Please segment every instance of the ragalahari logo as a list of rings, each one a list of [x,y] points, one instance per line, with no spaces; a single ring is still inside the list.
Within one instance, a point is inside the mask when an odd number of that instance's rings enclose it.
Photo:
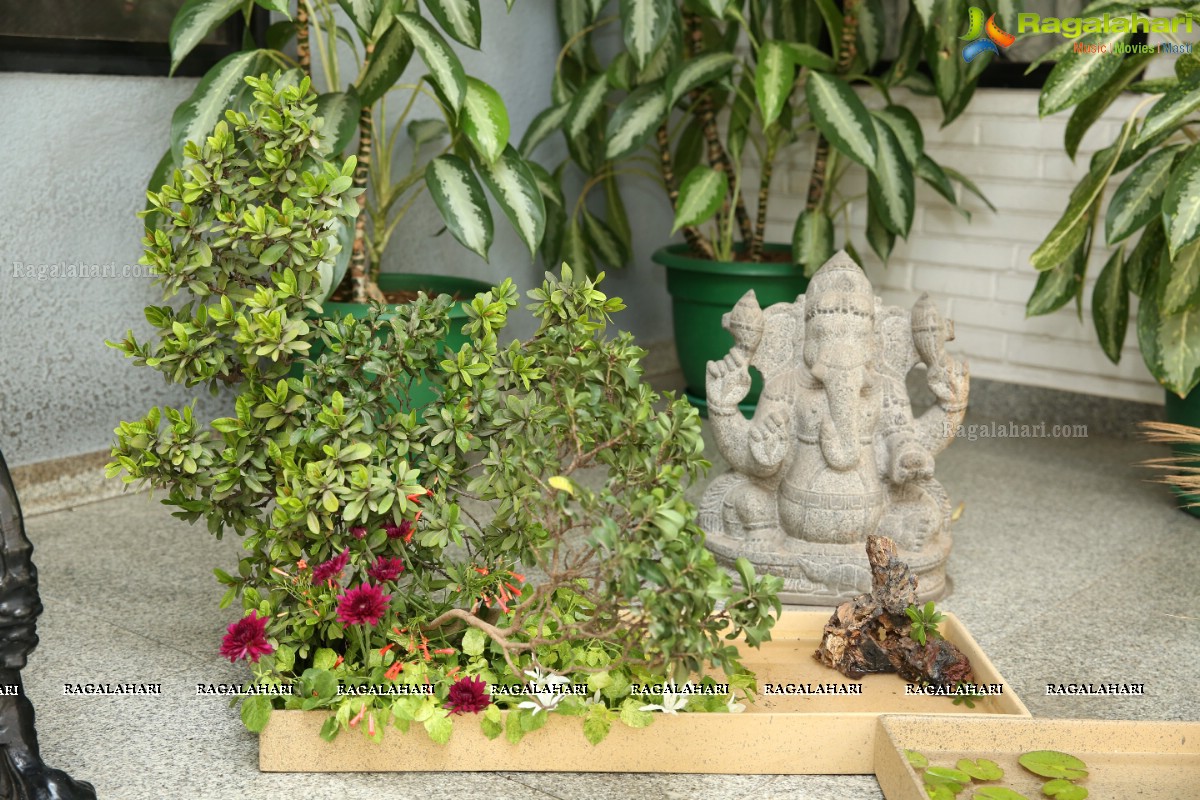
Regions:
[[[1016,37],[1004,31],[997,25],[994,14],[988,17],[985,24],[983,10],[972,6],[969,10],[969,28],[966,34],[960,37],[961,40],[973,40],[962,49],[962,55],[965,61],[969,63],[984,52],[991,52],[998,55],[1001,47],[1006,49],[1014,43]]]

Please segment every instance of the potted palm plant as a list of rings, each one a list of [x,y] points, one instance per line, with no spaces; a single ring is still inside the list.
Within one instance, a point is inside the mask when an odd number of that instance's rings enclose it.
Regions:
[[[1040,275],[1027,304],[1028,316],[1053,313],[1075,299],[1082,319],[1082,301],[1090,253],[1098,240],[1113,248],[1092,290],[1092,317],[1101,348],[1111,361],[1119,363],[1130,317],[1131,297],[1137,297],[1136,335],[1147,369],[1165,389],[1167,420],[1193,426],[1200,424],[1200,394],[1194,390],[1200,380],[1200,148],[1195,141],[1200,108],[1200,59],[1190,53],[1179,55],[1182,45],[1171,32],[1160,34],[1179,47],[1161,48],[1135,45],[1129,32],[1089,33],[1047,54],[1058,59],[1039,96],[1039,112],[1043,117],[1071,109],[1065,133],[1065,151],[1074,160],[1084,135],[1108,108],[1127,91],[1141,95],[1110,144],[1094,154],[1060,218],[1030,258]],[[1142,80],[1154,60],[1166,57],[1173,63],[1167,77]],[[1107,10],[1113,15],[1132,13],[1137,3]],[[1197,455],[1186,444],[1175,442],[1178,455]],[[1110,183],[1117,186],[1106,209],[1102,203]],[[1095,47],[1105,47],[1108,52],[1098,59]]]
[[[205,138],[229,107],[244,108],[250,100],[243,78],[281,69],[293,84],[306,77],[324,89],[316,102],[335,153],[357,156],[352,181],[362,213],[339,232],[344,251],[322,285],[326,316],[365,315],[368,301],[405,302],[419,290],[467,298],[489,287],[482,282],[442,275],[381,274],[382,258],[395,231],[414,202],[427,190],[451,234],[468,249],[486,260],[493,239],[493,219],[487,197],[489,193],[533,254],[542,241],[546,213],[530,166],[509,143],[509,118],[503,99],[492,86],[465,72],[454,46],[478,49],[483,38],[479,0],[419,4],[364,0],[256,0],[244,3],[225,0],[188,0],[179,11],[169,33],[173,67],[224,20],[255,5],[288,17],[269,28],[264,47],[251,46],[222,60],[210,70],[172,117],[172,143],[151,178],[150,191],[157,191],[184,162],[184,143]],[[456,305],[447,345],[454,350],[466,342],[460,331],[467,313]],[[422,61],[429,74],[411,83],[401,79],[414,56]],[[388,96],[398,90],[405,105],[393,120],[387,111]],[[431,104],[437,109],[435,118],[416,118],[416,110]],[[295,39],[295,57],[285,51]]]
[[[519,148],[526,157],[554,131],[564,134],[569,155],[554,174],[583,173],[582,198],[569,205],[553,184],[547,191],[546,257],[582,267],[621,266],[630,258],[630,230],[616,177],[630,173],[647,174],[666,190],[683,243],[662,248],[653,258],[666,266],[674,313],[675,339],[690,397],[703,408],[705,363],[723,356],[734,342],[721,328],[721,318],[749,288],[762,304],[795,300],[811,274],[840,246],[857,256],[850,232],[851,199],[842,189],[842,179],[858,165],[868,174],[866,241],[883,260],[911,228],[918,178],[957,206],[955,182],[978,194],[968,178],[935,162],[926,151],[920,121],[903,103],[902,89],[938,97],[946,125],[966,108],[987,58],[966,63],[959,53],[966,8],[952,0],[914,3],[903,21],[898,49],[888,65],[882,61],[887,29],[881,4],[873,0],[810,0],[785,4],[760,0],[622,0],[616,15],[606,15],[607,3],[558,0],[558,15],[564,42],[553,84],[553,104],[533,121]],[[790,149],[805,145],[814,148],[806,204],[796,215],[790,244],[765,241],[775,163]],[[597,38],[619,25],[624,48],[605,62]],[[604,197],[588,204],[593,191]]]

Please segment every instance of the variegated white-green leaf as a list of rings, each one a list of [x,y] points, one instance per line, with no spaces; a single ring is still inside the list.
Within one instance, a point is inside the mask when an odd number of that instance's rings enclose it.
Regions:
[[[1081,239],[1074,250],[1060,263],[1051,269],[1041,272],[1032,294],[1027,302],[1026,315],[1030,317],[1048,314],[1059,309],[1079,294],[1082,289],[1088,248],[1085,241]]]
[[[1159,134],[1172,129],[1188,116],[1200,108],[1200,81],[1188,81],[1176,85],[1164,94],[1148,111],[1136,141],[1134,145],[1139,145],[1152,139]]]
[[[565,201],[560,182],[543,167],[535,161],[527,161],[526,165],[529,169],[542,196],[544,201],[565,208]]]
[[[393,23],[383,34],[377,42],[366,69],[356,86],[357,93],[363,107],[371,106],[392,88],[407,66],[414,52],[413,41],[403,26]]]
[[[816,70],[827,72],[833,71],[836,66],[836,61],[826,53],[807,43],[784,42],[794,63]]]
[[[1071,51],[1059,60],[1047,78],[1039,97],[1039,116],[1046,116],[1079,103],[1103,86],[1121,66],[1123,58],[1096,58],[1096,49],[1089,52]],[[1129,34],[1121,32],[1090,33],[1075,41],[1083,47],[1105,47],[1111,53],[1116,44],[1129,40]]]
[[[833,224],[831,218],[819,208],[812,211],[805,210],[798,217],[793,230],[792,249],[793,261],[804,268],[805,275],[811,277],[833,254]]]
[[[922,22],[927,28],[929,25],[935,0],[912,0],[912,6],[920,16]]]
[[[1106,239],[1110,246],[1124,240],[1135,231],[1160,214],[1163,194],[1169,181],[1171,166],[1178,149],[1173,147],[1156,151],[1142,161],[1128,176],[1117,189],[1109,205],[1106,216]]]
[[[605,158],[615,160],[635,151],[643,145],[662,122],[668,110],[666,88],[661,84],[641,87],[633,92],[618,105],[609,121],[606,131],[606,141]]]
[[[644,68],[650,57],[662,42],[668,31],[674,7],[672,0],[620,0],[619,8],[624,42],[639,69]]]
[[[1196,300],[1200,298],[1200,240],[1184,246],[1169,262],[1169,270],[1159,277],[1158,287],[1160,288],[1159,306],[1163,314],[1171,314],[1197,306]]]
[[[323,261],[319,268],[319,285],[318,294],[323,301],[328,299],[340,284],[346,273],[352,253],[355,230],[355,225],[352,220],[340,219],[337,224],[337,238],[339,249],[332,261]]]
[[[497,159],[507,146],[510,132],[509,118],[502,99],[495,89],[477,78],[467,77],[467,91],[463,105],[460,123],[464,132],[478,154],[489,163]]]
[[[588,80],[573,97],[570,103],[564,123],[565,135],[570,139],[576,139],[584,133],[588,125],[595,117],[602,107],[604,98],[608,90],[605,74],[599,74]]]
[[[883,262],[887,262],[894,247],[896,237],[894,233],[888,231],[881,220],[874,203],[868,201],[868,219],[866,231],[868,243]]]
[[[1161,360],[1158,372],[1150,365],[1152,373],[1166,388],[1183,397],[1190,393],[1200,381],[1200,309],[1189,309],[1173,314],[1160,313],[1157,330],[1157,347]]]
[[[433,200],[452,235],[467,248],[486,260],[493,237],[493,221],[482,186],[465,161],[453,155],[442,155],[430,161],[426,169],[426,182]]]
[[[338,0],[339,4],[362,34],[370,36],[379,10],[379,0]]]
[[[352,89],[347,92],[333,92],[320,95],[317,99],[317,115],[323,119],[322,139],[329,152],[335,154],[341,153],[353,137],[357,129],[361,107],[356,95]]]
[[[636,73],[633,80],[633,86],[640,86],[652,83],[666,78],[679,60],[682,39],[680,27],[676,22],[678,18],[672,13],[666,35],[647,61]],[[635,66],[636,62],[631,59],[631,66]]]
[[[234,106],[237,98],[248,88],[244,80],[247,76],[257,76],[268,70],[272,63],[264,50],[238,52],[227,56],[210,69],[194,90],[188,100],[176,108],[171,122],[171,142],[173,157],[176,163],[183,164],[183,145],[189,141],[201,143],[210,135],[217,122],[223,119],[225,111]]]
[[[910,165],[916,165],[924,151],[924,142],[923,133],[919,122],[911,111],[906,107],[894,105],[890,105],[882,109],[872,110],[871,114],[877,119],[885,123],[899,141],[905,157]]]
[[[593,22],[594,18],[589,0],[555,0],[554,4],[558,23],[560,38],[562,42],[573,41],[569,53],[574,56],[578,56],[583,52],[584,42],[584,37],[576,37],[582,30]]]
[[[1169,251],[1172,258],[1186,245],[1200,237],[1200,146],[1192,145],[1180,163],[1174,168],[1162,201],[1162,213]]]
[[[1092,167],[1087,176],[1079,182],[1071,194],[1065,211],[1048,235],[1032,254],[1030,259],[1033,266],[1040,271],[1052,269],[1062,264],[1083,240],[1090,222],[1092,209],[1103,190],[1119,158],[1123,148],[1113,147],[1107,155]]]
[[[737,58],[729,53],[708,53],[686,60],[675,69],[667,79],[669,90],[668,104],[671,108],[684,96],[693,90],[708,83],[730,71]]]
[[[530,124],[520,142],[519,151],[527,159],[537,147],[544,140],[556,130],[562,128],[570,107],[569,103],[563,103],[548,108],[539,113]]]
[[[697,0],[696,5],[710,16],[717,19],[721,19],[730,0]]]
[[[912,169],[905,157],[901,143],[886,123],[873,117],[876,137],[876,167],[868,177],[868,191],[871,202],[878,211],[880,219],[887,230],[900,236],[907,236],[912,224],[915,206],[915,189]]]
[[[417,51],[429,69],[433,79],[456,114],[460,111],[466,95],[466,76],[460,61],[441,34],[419,15],[412,13],[402,13],[397,15],[397,22],[404,27],[411,38]]]
[[[614,268],[622,268],[627,265],[630,255],[627,247],[618,235],[604,221],[584,208],[581,212],[587,240],[592,246],[596,254],[605,265]]]
[[[763,119],[762,123],[765,128],[777,119],[788,99],[795,76],[795,65],[791,57],[790,49],[782,43],[771,40],[762,43],[759,49],[755,75],[755,93]]]
[[[562,253],[562,258],[565,264],[570,266],[577,273],[582,273],[594,277],[597,271],[595,262],[584,230],[580,221],[576,219],[567,224],[564,234]]]
[[[880,0],[863,0],[857,5],[858,29],[858,44],[860,53],[864,58],[869,69],[874,66],[882,54],[885,40],[885,13]]]
[[[479,0],[425,0],[425,5],[444,31],[457,41],[473,49],[478,49],[481,41],[481,18]]]
[[[836,77],[818,72],[809,72],[806,91],[808,106],[814,122],[822,134],[840,151],[871,170],[876,162],[876,146],[874,126],[869,113],[862,102],[848,84]]]
[[[171,75],[182,61],[200,42],[243,5],[243,0],[188,0],[179,9],[172,21],[168,37],[171,55]]]
[[[672,234],[683,227],[697,225],[706,221],[715,214],[725,200],[729,190],[728,177],[724,171],[718,171],[707,165],[698,165],[687,174],[680,186]]]
[[[481,164],[479,170],[485,184],[528,248],[532,257],[542,240],[546,222],[546,212],[542,195],[532,171],[512,146],[507,146],[493,162]]]
[[[449,135],[449,128],[443,119],[428,118],[426,119],[417,119],[410,122],[407,127],[407,133],[414,146],[418,148],[441,139]]]
[[[1118,363],[1126,335],[1129,313],[1129,293],[1124,276],[1123,248],[1119,248],[1112,255],[1103,268],[1093,290],[1092,309],[1093,320],[1099,341],[1105,354],[1114,364]]]

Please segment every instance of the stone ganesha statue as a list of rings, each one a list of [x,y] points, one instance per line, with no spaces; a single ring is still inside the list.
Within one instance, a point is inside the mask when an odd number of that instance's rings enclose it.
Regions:
[[[701,504],[701,525],[708,533],[708,546],[726,564],[743,555],[759,568],[784,579],[784,601],[830,605],[869,590],[871,583],[863,546],[870,534],[892,538],[918,578],[922,600],[941,596],[945,587],[944,565],[950,549],[950,502],[934,476],[934,456],[950,443],[966,411],[969,381],[967,364],[945,353],[945,343],[953,338],[953,325],[941,317],[927,296],[922,296],[910,311],[883,305],[860,268],[842,251],[815,273],[806,292],[794,301],[761,309],[751,290],[722,321],[736,342],[726,358],[708,364],[707,391],[709,416],[718,447],[732,469],[708,487]],[[920,364],[937,403],[915,419],[906,383],[908,373]],[[753,420],[746,419],[736,407],[749,390],[751,366],[763,374],[764,386]]]

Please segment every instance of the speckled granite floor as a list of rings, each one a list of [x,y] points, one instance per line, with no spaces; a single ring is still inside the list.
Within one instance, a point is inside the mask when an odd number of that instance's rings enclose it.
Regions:
[[[36,705],[42,750],[47,762],[93,782],[105,800],[276,798],[421,798],[522,800],[526,798],[795,798],[799,800],[875,800],[883,796],[872,776],[738,776],[517,773],[298,775],[258,773],[256,741],[225,701],[194,696],[197,681],[240,681],[243,671],[216,657],[216,643],[233,614],[216,608],[219,593],[210,570],[234,563],[237,539],[216,542],[202,530],[174,520],[158,502],[139,494],[28,519],[46,609],[39,628],[41,643],[24,674],[28,693]],[[1134,440],[1094,437],[1078,439],[985,439],[957,442],[939,459],[938,472],[955,502],[966,502],[949,568],[954,587],[942,606],[958,614],[1035,716],[1200,720],[1200,522],[1174,509],[1165,489],[1144,481],[1145,472],[1131,465],[1158,452]],[[162,682],[162,698],[65,698],[64,682]],[[1046,697],[1046,682],[1145,682],[1147,696],[1118,698]]]

